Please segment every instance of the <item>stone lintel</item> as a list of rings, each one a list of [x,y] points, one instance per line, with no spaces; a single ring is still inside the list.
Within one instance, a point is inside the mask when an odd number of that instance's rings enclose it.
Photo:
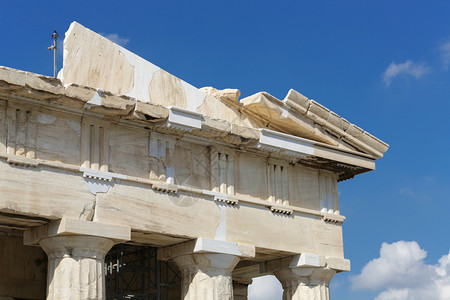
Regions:
[[[210,253],[225,254],[234,255],[240,257],[255,257],[255,248],[254,246],[237,243],[226,241],[216,240],[205,238],[198,238],[198,239],[162,248],[158,249],[158,259],[163,260],[168,260],[179,256],[196,253]]]
[[[114,242],[119,243],[131,240],[131,227],[119,225],[115,225],[95,222],[64,218],[45,225],[33,228],[24,232],[24,245],[38,246],[40,241],[43,239],[55,236],[81,235],[101,237],[113,240]]]
[[[248,278],[240,277],[233,276],[233,283],[236,283],[244,285],[249,285],[253,283],[253,279],[252,278]]]
[[[294,256],[286,257],[265,262],[261,266],[262,272],[272,273],[285,268],[306,268],[311,267],[322,268],[326,267],[333,270],[337,272],[343,272],[350,271],[350,261],[347,259],[335,257],[329,257],[308,253],[302,253]]]

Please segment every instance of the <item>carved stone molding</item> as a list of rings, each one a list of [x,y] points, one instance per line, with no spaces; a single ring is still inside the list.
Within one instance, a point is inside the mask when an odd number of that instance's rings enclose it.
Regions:
[[[83,177],[85,178],[97,180],[104,181],[108,181],[108,182],[112,181],[112,176],[108,175],[104,173],[97,172],[94,170],[85,170],[83,173]]]
[[[7,142],[7,154],[14,155],[30,158],[35,158],[36,154],[36,142],[37,130],[36,119],[37,121],[36,111],[32,110],[29,108],[23,107],[19,108],[8,106],[6,112]]]
[[[202,122],[203,114],[187,110],[172,106],[169,106],[169,117],[167,122],[167,126],[176,130],[190,132],[194,129],[202,129]]]
[[[9,158],[8,156],[7,162],[12,165],[21,167],[34,168],[38,166],[39,165],[39,161],[37,160],[19,156],[10,156]]]
[[[279,204],[289,205],[289,167],[287,162],[279,160],[273,159],[269,159],[267,163],[267,176],[268,180],[267,185],[269,198],[267,199],[271,202]]]
[[[220,147],[214,146],[210,148],[211,172],[211,182],[212,190],[219,193],[224,194],[234,195],[235,177],[235,157],[233,151]]]
[[[218,202],[222,202],[233,206],[237,205],[239,201],[235,198],[231,198],[226,195],[215,195],[214,198],[214,200]]]
[[[156,182],[152,184],[152,189],[157,191],[171,193],[176,193],[178,192],[178,188],[176,185],[162,182]]]
[[[278,152],[282,150],[287,152],[289,156],[297,155],[301,158],[305,157],[305,155],[314,155],[314,142],[310,140],[305,139],[291,135],[278,132],[266,129],[260,129],[260,137],[258,147],[270,151],[274,151]]]
[[[344,216],[338,215],[336,214],[322,213],[322,217],[325,222],[340,224],[341,224],[344,222],[345,218]]]
[[[111,123],[88,117],[83,117],[81,137],[81,166],[88,169],[99,170],[107,172],[109,167],[109,129]]]
[[[293,214],[293,210],[286,207],[272,205],[272,206],[269,207],[272,212],[277,213],[288,215],[292,215]]]
[[[126,175],[90,169],[85,168],[81,167],[80,169],[83,173],[83,177],[85,179],[90,191],[95,195],[98,193],[106,193],[109,189],[114,183],[112,178],[122,179],[126,179],[127,177]]]
[[[350,165],[342,163],[338,163],[337,166],[343,168],[345,168],[353,170],[357,170],[357,167],[355,166]]]

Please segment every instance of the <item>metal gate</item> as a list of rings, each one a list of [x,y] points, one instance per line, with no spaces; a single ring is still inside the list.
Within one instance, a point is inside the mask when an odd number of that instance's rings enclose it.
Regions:
[[[180,287],[180,275],[177,267],[169,262],[157,260],[157,248],[153,247],[131,245],[125,244],[118,244],[113,247],[105,257],[106,281],[106,299],[111,300],[127,299],[166,300],[180,299],[181,294]]]

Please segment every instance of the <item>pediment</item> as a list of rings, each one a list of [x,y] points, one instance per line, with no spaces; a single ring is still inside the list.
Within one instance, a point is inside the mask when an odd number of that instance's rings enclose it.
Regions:
[[[381,158],[388,148],[387,144],[313,100],[307,98],[298,92],[291,89],[283,100],[277,98],[265,92],[260,92],[245,98],[238,100],[240,94],[238,90],[229,89],[223,90],[217,90],[211,87],[201,89],[217,100],[213,102],[207,98],[199,109],[204,114],[215,118],[224,119],[242,126],[246,126],[256,129],[267,129],[303,138],[343,149],[367,154],[376,158]],[[222,103],[217,103],[218,98]]]
[[[64,64],[62,72],[62,82],[66,87],[75,84],[87,86],[96,89],[130,97],[138,103],[148,103],[166,107],[174,107],[198,113],[211,119],[227,121],[234,125],[248,127],[252,129],[267,129],[303,138],[346,150],[354,151],[366,154],[374,158],[380,158],[388,150],[388,145],[315,101],[307,98],[295,90],[290,90],[283,100],[278,99],[264,91],[239,100],[240,92],[236,89],[217,90],[211,87],[199,89],[193,86],[107,39],[75,22],[70,26],[64,41]]]
[[[245,111],[250,117],[262,120],[265,124],[265,128],[335,146],[343,149],[361,152],[380,158],[388,150],[388,145],[357,126],[351,123],[317,102],[309,99],[298,92],[291,89],[282,101],[265,92],[261,92],[245,98],[240,101]]]

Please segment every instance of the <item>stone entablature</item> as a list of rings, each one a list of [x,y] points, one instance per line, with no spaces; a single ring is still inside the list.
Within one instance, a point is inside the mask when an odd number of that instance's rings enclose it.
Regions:
[[[214,142],[252,149],[260,149],[268,154],[283,156],[287,160],[297,160],[311,156],[321,158],[343,164],[348,164],[356,168],[349,176],[375,168],[375,158],[367,154],[348,149],[341,148],[331,145],[269,130],[260,130],[230,122],[225,119],[214,119],[209,116],[174,107],[164,107],[150,103],[144,103],[128,97],[113,95],[108,92],[72,84],[64,87],[59,80],[52,78],[8,68],[0,67],[0,81],[4,82],[0,90],[3,95],[9,97],[8,121],[3,116],[4,122],[8,122],[13,126],[16,122],[17,116],[25,116],[16,123],[20,125],[26,121],[25,114],[35,114],[22,105],[29,102],[55,109],[71,110],[75,109],[85,116],[83,122],[83,130],[87,136],[91,134],[102,136],[106,134],[110,122],[128,124],[129,119],[135,127],[152,127],[156,130],[171,134],[182,134],[197,137],[197,143],[203,138],[207,138],[203,143],[213,144]],[[23,114],[18,113],[20,109],[13,110],[14,103],[21,100]],[[24,149],[20,148],[23,135],[19,135],[19,145],[17,150],[20,154]],[[29,131],[27,138],[32,139],[34,134]],[[21,134],[25,128],[20,127],[17,133]],[[1,137],[3,141],[7,138],[5,132]],[[42,121],[47,122],[44,115],[40,117]],[[31,116],[30,122],[35,122],[35,117]],[[33,149],[27,156],[33,156]],[[11,136],[10,144],[15,143]],[[98,116],[96,120],[89,116]],[[8,154],[13,151],[11,146]],[[88,143],[84,143],[83,150]],[[4,102],[0,105],[7,106]],[[97,140],[97,144],[103,141]],[[33,142],[31,139],[31,150]],[[107,144],[108,140],[102,143]]]
[[[5,129],[13,120],[8,112],[12,109],[16,112],[22,108],[34,116],[33,127],[37,137],[22,142],[20,147],[8,142],[15,139],[10,131],[0,139],[0,156],[14,166],[34,167],[34,172],[29,169],[2,167],[8,175],[9,187],[12,181],[17,183],[17,191],[22,190],[21,177],[36,178],[36,185],[30,184],[29,193],[16,203],[15,194],[1,198],[12,206],[12,211],[38,214],[50,219],[66,217],[100,221],[113,219],[118,224],[124,224],[140,231],[147,231],[149,224],[146,216],[139,217],[140,205],[146,206],[151,204],[138,199],[135,206],[129,204],[127,198],[138,190],[144,189],[143,198],[152,200],[157,207],[154,214],[186,215],[187,211],[207,199],[212,204],[220,202],[231,206],[223,212],[202,215],[202,211],[191,212],[210,225],[206,231],[202,224],[186,228],[182,223],[184,216],[177,220],[177,226],[171,226],[169,220],[163,218],[155,230],[161,234],[177,236],[214,238],[221,219],[227,219],[226,236],[233,236],[247,243],[255,243],[261,247],[283,249],[294,252],[301,245],[307,245],[301,239],[286,249],[283,243],[293,225],[298,222],[299,229],[313,220],[302,216],[311,216],[322,221],[317,228],[335,226],[329,222],[323,222],[324,212],[338,214],[336,186],[339,175],[332,171],[318,170],[313,160],[306,160],[302,157],[282,156],[280,150],[260,149],[261,141],[266,144],[275,142],[265,140],[263,135],[272,132],[265,130],[261,131],[233,124],[242,135],[228,133],[232,141],[241,140],[238,144],[227,143],[227,136],[221,135],[212,137],[205,129],[205,116],[198,122],[199,114],[175,120],[186,128],[190,119],[194,118],[202,130],[176,131],[166,124],[171,110],[190,116],[183,110],[147,105],[167,110],[166,118],[155,123],[150,121],[136,121],[129,107],[128,115],[116,112],[120,106],[122,110],[126,105],[118,105],[110,111],[107,104],[96,106],[98,110],[94,114],[93,107],[87,108],[86,103],[98,94],[97,89],[84,101],[80,99],[90,88],[76,87],[80,92],[70,96],[66,95],[67,90],[74,92],[73,87],[63,88],[58,80],[24,72],[2,68],[0,74],[4,83],[0,91],[0,126]],[[241,221],[256,213],[263,219],[267,213],[274,219],[277,214],[291,216],[292,220],[263,231],[253,224],[243,225]],[[342,255],[341,227],[328,231],[336,241],[327,251],[329,255]],[[39,195],[44,186],[48,186],[46,198],[56,200],[50,209],[35,203],[33,193]],[[67,188],[77,200],[70,202],[58,198],[67,192],[58,190],[58,186]],[[103,92],[101,100],[108,104],[117,98],[127,101],[126,97],[113,96]],[[33,157],[26,157],[27,150],[7,153],[7,149],[33,149]],[[258,237],[262,232],[276,235],[275,239],[267,237],[265,241]],[[43,184],[39,177],[44,169],[48,175],[47,183]],[[167,209],[164,198],[177,208],[177,212]],[[239,226],[249,226],[245,238],[239,231]],[[245,131],[254,134],[244,147]],[[292,146],[286,150],[291,151],[299,137],[292,137]],[[253,211],[250,207],[263,207],[266,211]],[[57,170],[63,173],[53,177],[52,172]],[[221,125],[227,121],[213,120]],[[286,231],[286,236],[280,235],[278,231]],[[307,247],[307,251],[314,252],[314,248]],[[26,119],[21,128],[27,128]],[[32,82],[40,82],[34,88]],[[312,147],[318,142],[310,142]],[[168,231],[163,226],[174,229]]]
[[[0,156],[8,159],[9,164],[37,167],[39,165],[83,172],[83,177],[90,181],[96,180],[111,184],[113,178],[150,184],[159,190],[182,190],[204,194],[203,190],[234,196],[238,200],[266,200],[274,203],[321,211],[325,202],[329,202],[331,213],[338,210],[337,205],[336,183],[339,177],[335,173],[322,171],[300,164],[277,155],[273,159],[264,151],[257,150],[261,143],[277,145],[274,138],[269,141],[263,136],[255,148],[247,150],[241,147],[237,149],[224,145],[213,139],[206,140],[192,135],[187,140],[183,134],[174,135],[161,133],[137,126],[133,127],[128,123],[113,123],[98,116],[82,114],[84,112],[64,111],[56,106],[31,104],[21,100],[9,98],[0,107],[0,114],[7,117],[0,119],[0,124],[8,129],[8,136],[1,140],[0,144],[5,151],[0,151]],[[35,116],[31,124],[24,119],[22,128],[33,127],[34,138],[27,140],[20,137],[27,134],[15,129],[16,120],[10,116],[11,110],[18,112],[23,104],[27,111]],[[295,145],[282,148],[291,151]],[[281,145],[273,152],[279,152]],[[62,137],[55,141],[55,136]],[[152,128],[156,131],[162,127]],[[253,176],[254,172],[260,176]],[[335,186],[330,190],[330,185]],[[267,131],[261,131],[262,135]]]

